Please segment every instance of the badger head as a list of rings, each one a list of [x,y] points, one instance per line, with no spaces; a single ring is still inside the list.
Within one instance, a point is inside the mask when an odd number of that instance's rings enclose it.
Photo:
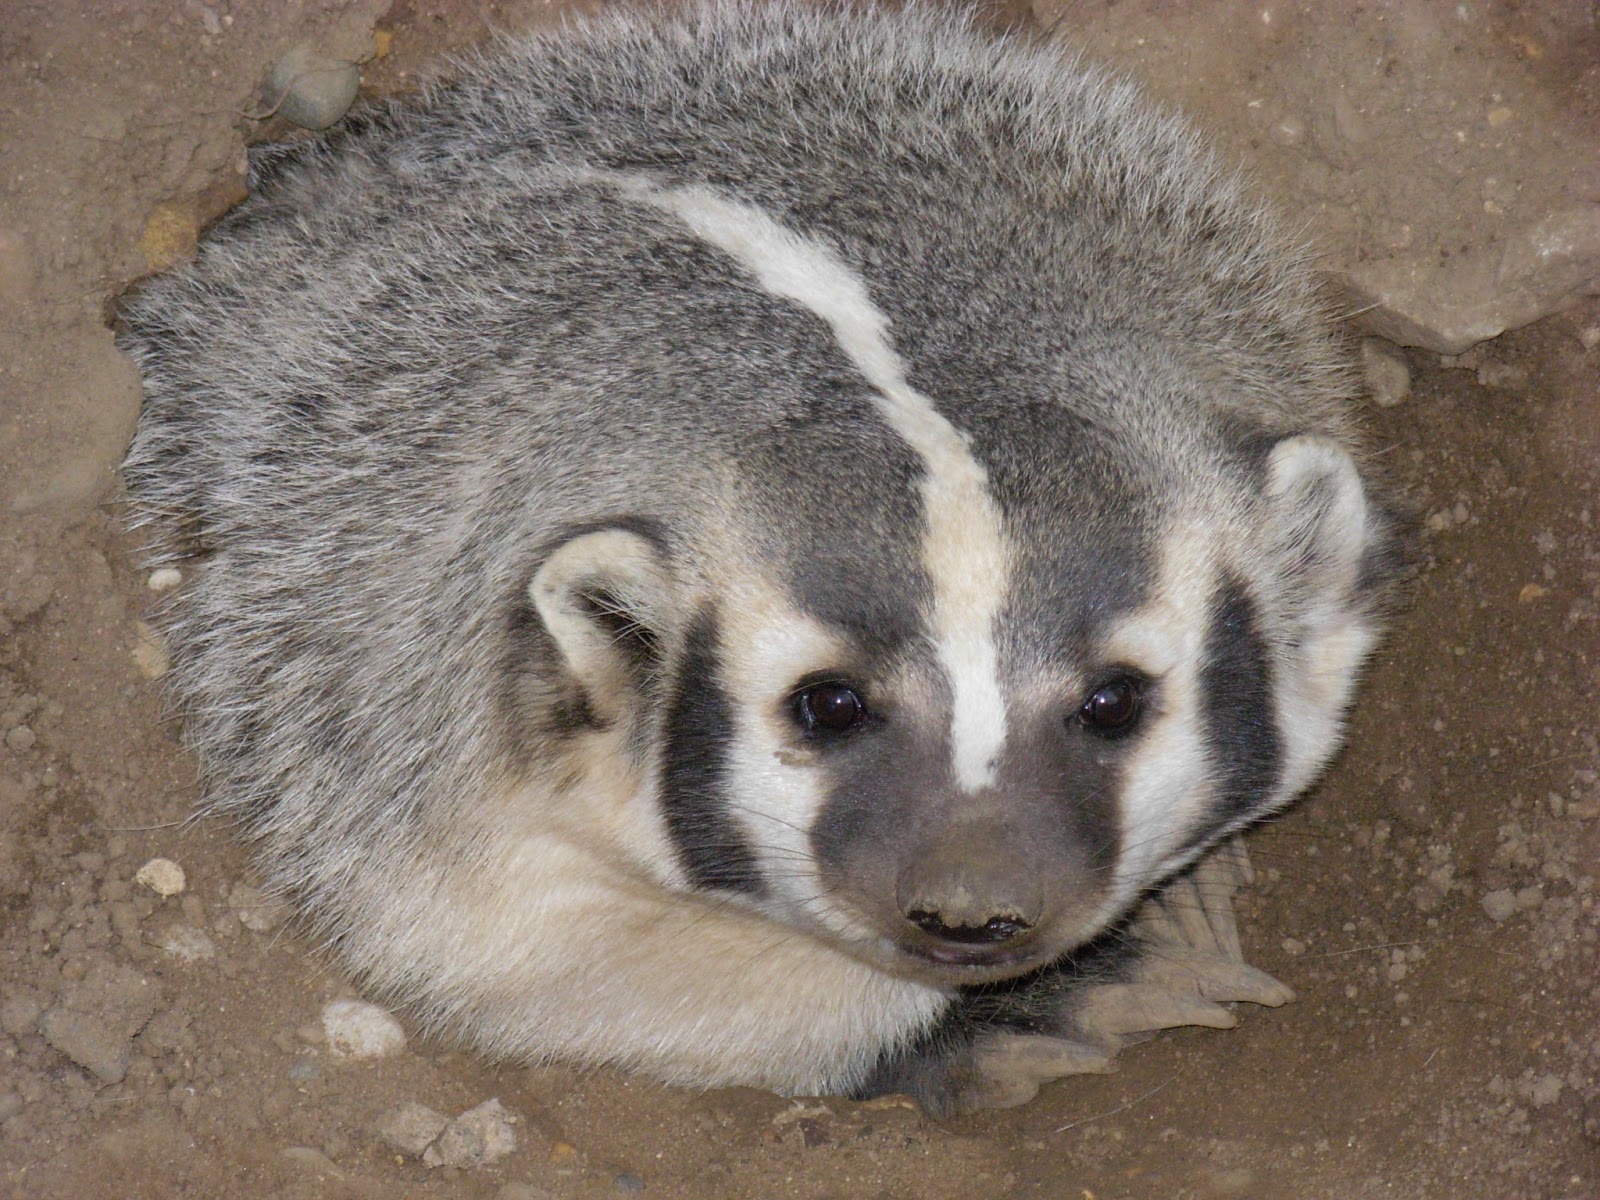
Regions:
[[[992,981],[1046,964],[1102,930],[1146,891],[1222,837],[1285,803],[1312,780],[1334,750],[1355,677],[1371,645],[1387,523],[1345,446],[1319,433],[1247,438],[1168,430],[1137,448],[1119,433],[1115,446],[1080,425],[1019,429],[1017,416],[1004,436],[963,437],[939,417],[899,466],[886,439],[843,475],[836,428],[791,429],[756,447],[721,499],[693,518],[621,519],[574,531],[545,556],[526,593],[560,665],[539,674],[539,702],[570,719],[575,830],[591,819],[582,779],[605,774],[630,798],[613,823],[621,849],[655,884],[745,905],[890,971],[944,985]],[[814,464],[785,477],[783,463]]]

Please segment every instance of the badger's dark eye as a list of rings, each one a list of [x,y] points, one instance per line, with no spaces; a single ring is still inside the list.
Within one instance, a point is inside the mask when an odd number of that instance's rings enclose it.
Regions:
[[[1129,733],[1138,723],[1142,712],[1144,686],[1141,680],[1131,676],[1119,676],[1104,681],[1090,694],[1078,711],[1077,720],[1085,728],[1101,736],[1114,737]]]
[[[805,687],[796,694],[794,701],[795,718],[806,732],[822,735],[840,735],[848,733],[864,724],[868,716],[868,709],[859,692],[847,684],[836,682],[822,682]]]

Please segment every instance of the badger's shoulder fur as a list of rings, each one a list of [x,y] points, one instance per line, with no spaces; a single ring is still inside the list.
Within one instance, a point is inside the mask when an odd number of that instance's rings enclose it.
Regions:
[[[710,3],[670,15],[615,12],[555,34],[506,41],[420,101],[368,113],[317,144],[260,160],[254,195],[208,237],[194,266],[152,282],[128,306],[125,342],[145,368],[147,404],[125,469],[133,510],[167,556],[199,559],[165,616],[177,696],[213,809],[242,819],[271,875],[373,985],[491,1052],[623,1064],[678,1081],[848,1091],[948,1026],[974,988],[1043,976],[1215,842],[1301,791],[1333,752],[1354,677],[1371,644],[1393,537],[1353,441],[1346,362],[1302,262],[1191,133],[1122,85],[1036,45],[981,35],[948,14]]]

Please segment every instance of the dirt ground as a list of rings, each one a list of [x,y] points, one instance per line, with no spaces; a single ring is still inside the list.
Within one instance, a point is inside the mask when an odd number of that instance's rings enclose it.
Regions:
[[[494,24],[514,29],[554,16],[543,3],[296,0],[277,5],[12,0],[0,10],[0,944],[0,1190],[6,1197],[570,1197],[1165,1198],[1575,1200],[1600,1196],[1600,722],[1600,305],[1590,300],[1452,358],[1412,346],[1409,395],[1369,411],[1372,433],[1419,517],[1420,565],[1411,596],[1356,705],[1348,748],[1313,796],[1251,839],[1260,880],[1240,901],[1250,958],[1300,991],[1286,1009],[1242,1011],[1240,1029],[1169,1034],[1125,1051],[1116,1074],[1059,1082],[1025,1108],[935,1124],[900,1102],[789,1101],[753,1091],[686,1094],[615,1076],[490,1064],[422,1039],[379,1061],[340,1058],[317,1021],[325,1003],[355,993],[258,893],[247,857],[223,826],[185,821],[196,794],[193,766],[163,714],[137,621],[152,593],[117,519],[115,469],[138,409],[138,377],[111,341],[115,297],[133,281],[190,253],[197,229],[241,196],[244,142],[287,135],[282,119],[258,120],[266,68],[299,41],[365,61],[364,88],[390,94]],[[1419,248],[1439,261],[1484,261],[1546,214],[1600,201],[1600,40],[1589,5],[1170,5],[1151,2],[1038,6],[1037,21],[1192,111],[1326,249],[1336,286]],[[511,1119],[516,1149],[490,1165],[426,1165],[379,1134],[382,1116],[407,1101],[453,1117],[495,1097]],[[164,897],[134,876],[156,856],[182,865],[184,888]]]

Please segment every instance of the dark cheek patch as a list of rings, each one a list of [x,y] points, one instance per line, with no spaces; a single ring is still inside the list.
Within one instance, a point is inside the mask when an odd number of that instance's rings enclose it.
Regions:
[[[1215,598],[1207,635],[1206,658],[1200,677],[1208,751],[1219,778],[1218,817],[1224,822],[1254,812],[1265,803],[1279,780],[1281,750],[1273,703],[1274,682],[1272,668],[1255,607],[1241,581],[1229,577]]]
[[[661,794],[667,829],[685,871],[696,888],[756,894],[763,890],[755,855],[730,813],[726,792],[727,746],[733,727],[731,705],[723,687],[714,620],[705,613],[695,620],[687,635],[684,654],[667,698],[666,742],[662,767]]]

